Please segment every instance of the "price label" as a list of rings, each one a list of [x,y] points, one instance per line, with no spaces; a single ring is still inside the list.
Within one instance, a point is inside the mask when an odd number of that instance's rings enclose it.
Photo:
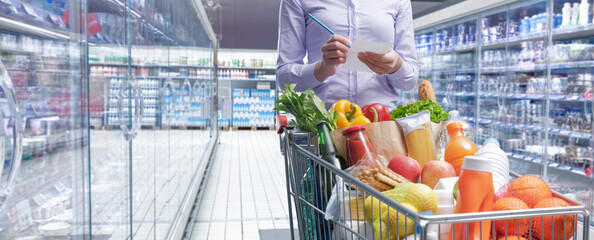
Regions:
[[[567,130],[563,130],[559,132],[561,135],[569,135],[570,133],[571,132]]]
[[[568,97],[565,99],[572,101],[578,100],[579,98],[579,96],[574,96],[576,95],[569,97]]]
[[[38,16],[35,11],[30,5],[23,3],[22,5],[24,10],[25,10],[26,13],[35,18],[38,18]]]
[[[25,229],[29,227],[32,223],[32,219],[31,214],[29,202],[28,200],[24,200],[16,204],[16,207],[19,224],[21,229]]]
[[[65,186],[60,182],[59,182],[55,184],[54,183],[54,187],[57,191],[61,192],[65,190]]]
[[[20,227],[17,213],[17,209],[15,205],[11,206],[10,206],[8,210],[8,216],[10,220],[11,224],[11,229],[12,233],[19,233],[20,231]]]
[[[31,212],[28,200],[24,200],[14,205],[9,207],[8,212],[8,216],[10,220],[12,233],[14,234],[19,233],[22,229],[26,229],[28,227],[32,224]]]
[[[46,199],[44,195],[42,194],[37,194],[37,195],[33,197],[33,201],[38,205],[40,206],[47,201],[46,200]]]

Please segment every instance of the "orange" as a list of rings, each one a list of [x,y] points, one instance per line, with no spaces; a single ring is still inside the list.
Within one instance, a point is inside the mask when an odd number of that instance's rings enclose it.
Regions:
[[[519,199],[526,203],[530,208],[534,207],[538,201],[547,198],[552,197],[552,192],[550,188],[546,182],[535,176],[529,175],[515,179],[511,182],[508,187],[506,196],[514,197]]]
[[[513,219],[501,220],[495,221],[495,227],[499,233],[503,234],[512,235],[522,235],[530,230],[530,222],[529,218],[523,218],[519,219]],[[529,209],[528,205],[521,200],[517,198],[511,197],[506,197],[496,201],[492,209],[495,211],[514,210]],[[507,226],[505,225],[507,221]]]
[[[498,239],[499,240],[526,240],[525,238],[516,236],[509,236],[505,237],[505,236]]]
[[[570,239],[573,235],[574,229],[574,215],[555,215],[557,216],[534,217],[532,221],[533,221],[533,230],[534,235],[542,240],[566,240]],[[536,208],[566,207],[570,205],[563,200],[558,198],[548,198],[540,201],[533,207]],[[544,226],[544,232],[543,229],[543,224]]]

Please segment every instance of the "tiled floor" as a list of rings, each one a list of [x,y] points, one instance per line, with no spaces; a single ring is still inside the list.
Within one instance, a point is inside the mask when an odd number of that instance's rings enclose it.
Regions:
[[[192,240],[211,239],[260,239],[260,229],[288,229],[289,227],[283,156],[280,153],[278,135],[271,131],[226,131],[221,133],[221,141],[207,181],[206,187],[192,234]]]

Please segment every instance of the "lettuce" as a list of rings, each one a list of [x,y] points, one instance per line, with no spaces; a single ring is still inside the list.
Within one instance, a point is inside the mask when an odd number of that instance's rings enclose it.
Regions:
[[[431,113],[430,117],[432,122],[437,123],[448,120],[449,116],[449,113],[443,109],[440,105],[427,99],[426,99],[406,105],[401,105],[396,107],[391,113],[391,119],[394,120],[412,115],[425,110],[429,110]]]

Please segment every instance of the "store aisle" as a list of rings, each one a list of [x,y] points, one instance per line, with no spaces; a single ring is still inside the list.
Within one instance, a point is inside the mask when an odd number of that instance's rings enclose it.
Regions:
[[[283,156],[280,154],[278,135],[272,131],[223,131],[215,159],[209,175],[192,234],[192,240],[211,239],[260,239],[260,230],[269,229],[289,229]]]

